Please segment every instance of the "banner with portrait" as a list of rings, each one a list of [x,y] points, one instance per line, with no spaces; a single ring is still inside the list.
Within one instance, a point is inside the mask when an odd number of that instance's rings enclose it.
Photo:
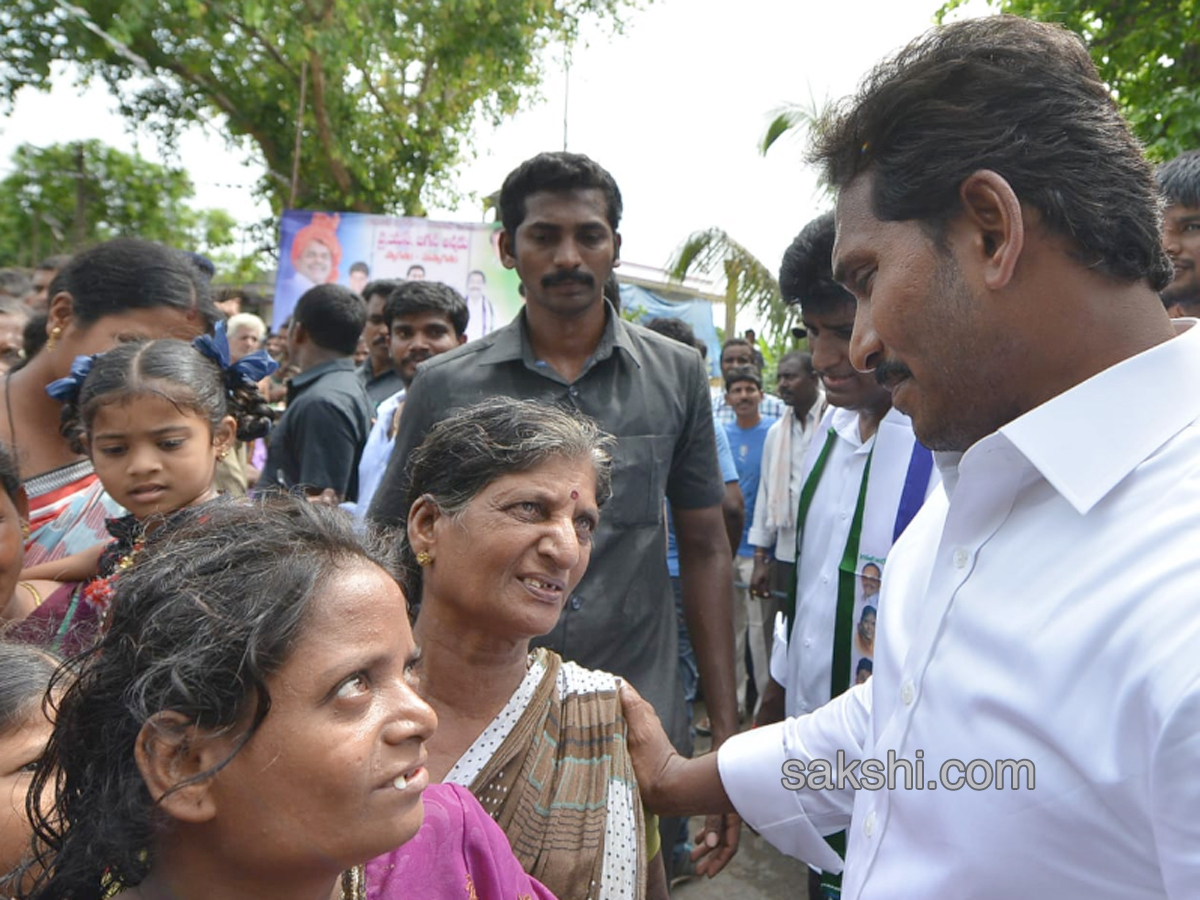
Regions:
[[[423,218],[286,210],[281,221],[280,256],[271,323],[272,331],[279,331],[291,314],[299,297],[317,284],[338,283],[360,293],[367,283],[381,278],[440,281],[457,289],[467,301],[470,317],[467,334],[474,339],[512,321],[522,306],[517,273],[502,266],[498,249],[501,224],[440,222]]]

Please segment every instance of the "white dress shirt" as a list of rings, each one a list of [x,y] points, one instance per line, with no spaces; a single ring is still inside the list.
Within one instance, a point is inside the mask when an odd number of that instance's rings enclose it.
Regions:
[[[794,526],[774,528],[768,526],[769,505],[771,501],[771,483],[780,441],[780,430],[786,420],[780,419],[771,426],[765,440],[758,491],[748,541],[752,546],[773,549],[775,558],[791,564],[796,558],[796,530]],[[802,422],[793,417],[788,417],[791,431],[791,459],[789,481],[789,504],[794,516],[802,487],[806,453],[821,420],[825,406],[817,399]]]
[[[771,676],[785,688],[785,710],[788,717],[806,714],[829,702],[831,696],[834,634],[838,605],[839,571],[854,516],[867,460],[881,440],[872,465],[863,523],[863,536],[883,533],[887,538],[873,542],[886,552],[890,545],[914,440],[909,418],[893,408],[888,411],[875,433],[865,443],[860,436],[858,412],[831,406],[819,425],[804,462],[803,477],[807,478],[820,454],[830,427],[837,435],[812,499],[800,541],[795,618],[790,636],[783,629],[781,614],[777,620],[770,662]],[[930,479],[930,490],[938,482],[935,474]]]
[[[1008,424],[961,454],[937,455],[944,482],[897,542],[884,575],[873,677],[811,715],[737,736],[720,749],[719,764],[725,788],[746,820],[783,851],[831,869],[838,863],[819,836],[846,826],[853,809],[843,889],[846,900],[1062,898],[1096,900],[1200,899],[1200,429],[1200,328],[1185,320],[1181,336],[1114,366]],[[1030,760],[1036,768],[1034,789],[785,790],[775,775],[785,759],[832,759],[840,748],[850,757],[886,759],[889,750],[910,761],[922,750],[926,783],[947,760]]]
[[[358,468],[358,496],[356,501],[346,501],[339,505],[360,520],[364,520],[390,460],[396,436],[388,433],[397,409],[404,401],[407,389],[403,388],[379,403],[376,410],[375,419],[363,449]]]

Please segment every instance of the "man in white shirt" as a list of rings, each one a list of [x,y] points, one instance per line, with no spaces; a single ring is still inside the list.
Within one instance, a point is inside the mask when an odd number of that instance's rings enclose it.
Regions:
[[[469,314],[465,300],[454,288],[439,282],[419,280],[397,283],[383,305],[383,317],[389,330],[389,345],[392,364],[404,387],[380,402],[360,460],[358,474],[359,495],[356,502],[341,504],[359,519],[364,519],[389,463],[408,385],[412,382],[420,363],[466,342]]]
[[[825,409],[824,396],[809,353],[793,350],[781,357],[776,370],[777,392],[786,405],[783,415],[769,430],[764,448],[761,479],[748,538],[755,549],[751,588],[756,595],[766,598],[771,590],[785,591],[790,584],[795,558],[796,531],[794,519],[801,489],[804,458]]]
[[[723,744],[716,761],[674,759],[643,704],[627,692],[630,738],[643,796],[655,811],[738,811],[778,848],[819,865],[837,866],[820,835],[850,824],[843,895],[847,900],[1061,898],[1100,900],[1190,900],[1200,896],[1200,620],[1200,396],[1200,329],[1186,321],[1173,328],[1156,293],[1171,280],[1171,268],[1159,242],[1156,190],[1152,173],[1079,40],[1063,30],[1017,18],[996,17],[940,27],[873,72],[855,101],[824,126],[814,156],[839,192],[834,272],[859,301],[851,354],[857,368],[875,370],[924,442],[935,449],[943,483],[895,546],[883,579],[872,677],[812,714],[751,732]],[[895,790],[874,790],[832,773],[835,789],[825,790],[821,760],[838,760],[846,767],[860,760],[890,763]],[[712,870],[730,855],[714,832],[698,868]]]
[[[828,212],[807,224],[785,253],[779,277],[786,296],[798,299],[816,369],[830,405],[806,454],[795,520],[797,533],[796,576],[777,621],[771,655],[770,679],[755,723],[764,725],[813,711],[854,685],[861,662],[873,660],[874,647],[856,639],[856,622],[876,615],[878,599],[864,590],[864,573],[883,570],[893,543],[920,508],[935,480],[930,452],[916,442],[909,419],[892,406],[892,394],[869,373],[857,372],[850,357],[850,340],[855,320],[855,298],[832,279],[831,260],[835,236],[834,215]],[[810,878],[810,897],[837,897],[838,875],[827,872]],[[844,835],[830,842],[840,850],[844,845]]]

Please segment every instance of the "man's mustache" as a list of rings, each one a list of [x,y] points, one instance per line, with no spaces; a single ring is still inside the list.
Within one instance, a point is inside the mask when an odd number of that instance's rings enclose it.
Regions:
[[[550,288],[564,284],[575,283],[590,287],[595,285],[595,278],[586,272],[575,270],[564,270],[543,277],[541,281],[542,288]]]
[[[889,389],[902,380],[912,377],[912,372],[905,364],[891,360],[884,360],[875,367],[874,374],[876,381],[882,386]]]

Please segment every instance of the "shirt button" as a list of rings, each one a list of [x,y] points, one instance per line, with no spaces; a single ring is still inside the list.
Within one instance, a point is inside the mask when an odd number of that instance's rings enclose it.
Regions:
[[[867,815],[863,826],[864,834],[869,838],[873,835],[876,818],[876,814],[873,810]]]
[[[577,610],[581,609],[583,602],[582,598],[578,597],[572,597],[570,601],[570,606],[572,610]]]
[[[901,699],[906,706],[911,705],[915,697],[915,689],[911,680],[903,682],[901,693]]]
[[[954,567],[961,569],[966,567],[970,559],[970,555],[967,550],[960,548],[954,551],[953,557]]]
[[[805,639],[803,642],[803,646],[808,647],[810,647],[812,642],[811,639]]]
[[[824,584],[828,584],[829,580],[828,576],[822,576],[822,583]]]
[[[848,517],[848,513],[844,511],[843,510],[840,514],[840,516],[841,520],[845,521]]]
[[[573,397],[579,397],[579,390],[575,387],[569,387],[569,394]]]

